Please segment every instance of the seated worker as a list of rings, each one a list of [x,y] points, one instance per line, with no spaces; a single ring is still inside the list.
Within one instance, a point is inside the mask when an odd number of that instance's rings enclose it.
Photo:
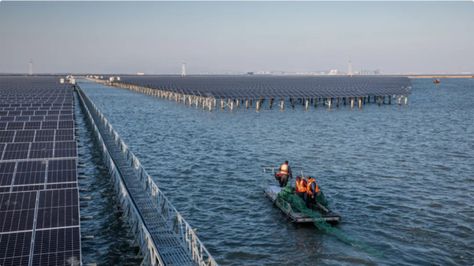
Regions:
[[[284,187],[287,185],[288,179],[292,177],[292,174],[291,169],[288,163],[288,161],[286,161],[280,166],[279,171],[279,172],[275,174],[275,178],[279,181],[280,187]]]
[[[316,197],[320,194],[320,190],[318,184],[317,186],[316,180],[312,177],[308,177],[307,185],[306,190],[306,204],[308,208],[312,208],[313,204],[317,203],[316,202]]]
[[[296,179],[295,189],[295,193],[302,198],[305,199],[306,197],[305,198],[307,187],[307,181],[303,178],[305,177],[297,176]]]

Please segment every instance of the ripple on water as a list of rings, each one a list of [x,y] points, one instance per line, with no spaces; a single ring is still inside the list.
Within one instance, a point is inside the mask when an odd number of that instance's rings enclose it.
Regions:
[[[78,168],[79,175],[87,178],[79,180],[79,185],[81,189],[81,196],[89,196],[93,201],[81,203],[81,216],[92,216],[93,220],[81,220],[81,235],[94,235],[94,240],[82,240],[81,244],[83,260],[83,264],[114,265],[135,265],[140,264],[142,259],[138,254],[138,248],[130,241],[133,237],[131,230],[128,226],[122,214],[117,208],[119,204],[115,197],[113,186],[108,177],[108,172],[101,160],[101,155],[94,143],[90,130],[86,123],[85,119],[80,110],[78,102],[76,100],[76,110],[75,114],[78,144],[78,153],[79,157]]]

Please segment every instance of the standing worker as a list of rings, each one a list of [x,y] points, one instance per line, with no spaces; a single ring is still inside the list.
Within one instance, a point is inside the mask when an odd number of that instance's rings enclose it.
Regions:
[[[307,181],[303,178],[305,177],[297,176],[296,178],[295,189],[295,193],[299,196],[305,200],[306,198],[307,185]]]
[[[275,174],[276,179],[279,181],[280,187],[285,187],[287,184],[289,178],[292,178],[292,174],[291,169],[289,165],[288,161],[286,161],[280,166],[279,171],[277,174]]]
[[[306,190],[306,203],[307,207],[311,209],[314,203],[315,204],[316,202],[316,198],[319,194],[320,196],[320,190],[318,185],[313,177],[308,177],[307,185]]]

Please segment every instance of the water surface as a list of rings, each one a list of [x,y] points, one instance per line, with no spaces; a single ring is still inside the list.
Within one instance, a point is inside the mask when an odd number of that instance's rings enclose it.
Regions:
[[[282,112],[276,110],[223,112],[208,112],[125,90],[106,87],[90,83],[79,84],[104,113],[164,192],[192,226],[196,228],[200,238],[219,263],[225,265],[329,265],[378,264],[399,265],[422,264],[473,264],[474,228],[474,80],[443,80],[440,86],[434,86],[430,80],[414,80],[408,106],[388,105],[369,105],[360,110],[352,110],[348,107],[329,110],[319,107],[306,112],[300,107]],[[337,227],[344,234],[378,252],[371,252],[343,243],[333,236],[317,231],[314,227],[293,225],[263,196],[263,187],[273,180],[270,176],[262,174],[261,166],[278,164],[287,159],[292,165],[303,167],[308,174],[315,175],[329,199],[331,207],[343,216],[343,223]]]
[[[86,121],[86,117],[81,111],[80,104],[76,97],[75,105],[76,137],[78,141],[78,153],[79,163],[78,168],[80,177],[79,182],[81,201],[81,235],[82,261],[84,265],[92,264],[103,265],[139,265],[142,259],[132,232],[120,208],[119,202],[114,190],[113,183],[109,175],[106,167],[102,161],[101,153],[94,138],[90,124]],[[85,236],[93,236],[93,238],[85,238]]]

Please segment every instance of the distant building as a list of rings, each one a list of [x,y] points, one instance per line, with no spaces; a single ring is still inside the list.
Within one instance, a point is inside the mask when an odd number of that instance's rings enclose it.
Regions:
[[[184,77],[186,76],[186,63],[182,63],[181,70],[181,76]]]
[[[28,64],[28,75],[31,75],[29,76],[33,75],[33,62],[30,58],[30,60]]]

